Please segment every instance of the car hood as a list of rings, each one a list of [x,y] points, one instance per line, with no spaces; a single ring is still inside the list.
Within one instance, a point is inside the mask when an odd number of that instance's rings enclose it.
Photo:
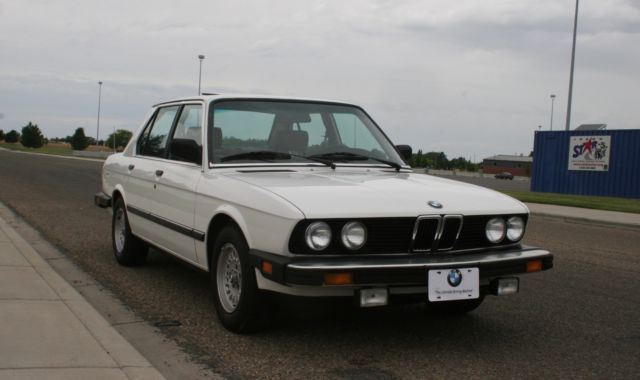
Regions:
[[[460,182],[422,174],[373,170],[351,170],[339,167],[336,171],[317,168],[291,171],[274,171],[230,172],[227,176],[267,190],[290,202],[300,210],[307,218],[364,217],[414,216],[429,214],[455,214],[470,215],[524,213],[529,212],[524,204],[501,193],[481,187]],[[441,204],[443,208],[437,209],[429,205],[430,200]]]

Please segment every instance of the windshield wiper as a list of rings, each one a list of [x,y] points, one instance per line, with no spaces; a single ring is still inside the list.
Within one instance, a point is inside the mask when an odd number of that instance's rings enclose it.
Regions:
[[[234,160],[251,159],[259,160],[264,161],[280,159],[291,159],[291,155],[287,153],[272,151],[250,151],[252,152],[247,152],[236,154],[231,155],[223,157],[219,160],[222,162]]]
[[[322,154],[309,156],[306,158],[316,158],[347,161],[373,160],[390,166],[395,169],[399,172],[402,167],[401,165],[395,162],[364,155],[347,152],[333,152]]]
[[[331,160],[327,160],[320,158],[310,157],[282,152],[272,151],[252,151],[226,156],[221,158],[220,161],[223,162],[234,160],[251,159],[264,161],[275,160],[285,160],[290,159],[293,157],[303,158],[312,161],[318,162],[329,166],[333,169],[335,169],[335,164]]]

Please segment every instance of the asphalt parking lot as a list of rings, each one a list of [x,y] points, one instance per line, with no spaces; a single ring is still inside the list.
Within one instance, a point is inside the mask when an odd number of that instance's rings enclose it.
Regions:
[[[529,178],[517,177],[513,180],[496,179],[491,177],[485,177],[461,175],[455,175],[435,174],[435,176],[472,184],[489,188],[501,191],[513,191],[526,192],[530,191],[531,182]]]
[[[501,298],[491,297],[473,314],[458,319],[429,314],[423,305],[397,305],[385,308],[364,310],[353,308],[349,302],[285,299],[272,330],[249,336],[233,335],[218,324],[210,297],[207,275],[179,263],[167,255],[153,251],[147,266],[139,268],[121,268],[113,260],[110,239],[110,214],[92,205],[92,195],[99,190],[101,164],[97,162],[28,155],[0,151],[0,200],[39,230],[75,262],[148,322],[178,321],[180,325],[161,328],[168,338],[176,341],[197,359],[228,378],[265,378],[399,379],[408,378],[635,378],[640,371],[640,263],[637,248],[640,230],[572,223],[550,218],[532,217],[525,243],[550,249],[555,254],[555,267],[551,271],[522,277],[520,295]]]

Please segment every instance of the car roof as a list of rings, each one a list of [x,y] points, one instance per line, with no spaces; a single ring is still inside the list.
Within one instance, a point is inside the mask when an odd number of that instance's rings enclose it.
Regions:
[[[202,95],[179,98],[161,102],[153,105],[155,107],[166,104],[190,101],[200,101],[209,102],[215,100],[227,99],[232,100],[244,99],[269,100],[298,101],[302,101],[324,103],[343,104],[341,105],[356,106],[353,104],[348,102],[333,100],[301,97],[281,96],[258,94],[223,94],[203,93]]]

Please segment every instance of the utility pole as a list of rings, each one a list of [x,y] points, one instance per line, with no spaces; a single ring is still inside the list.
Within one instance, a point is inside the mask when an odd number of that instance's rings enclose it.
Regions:
[[[99,95],[98,104],[97,123],[97,130],[96,141],[96,145],[99,145],[99,137],[100,119],[101,99],[101,91],[103,82],[101,81],[98,82],[99,86]]]
[[[571,62],[569,87],[568,98],[567,111],[565,129],[567,132],[570,128],[571,111],[572,99],[573,80],[574,74],[575,53],[576,43],[576,39],[578,16],[578,12],[579,0],[576,0],[575,14],[574,19],[573,39],[572,48]]]
[[[554,101],[556,96],[555,94],[551,94],[550,96],[551,100],[551,109],[550,126],[550,131],[554,130],[553,129],[553,119],[554,105]]]
[[[201,94],[201,85],[202,67],[202,62],[205,58],[205,56],[203,55],[198,55],[199,63],[200,61],[199,72],[198,91],[198,96],[202,95]]]

